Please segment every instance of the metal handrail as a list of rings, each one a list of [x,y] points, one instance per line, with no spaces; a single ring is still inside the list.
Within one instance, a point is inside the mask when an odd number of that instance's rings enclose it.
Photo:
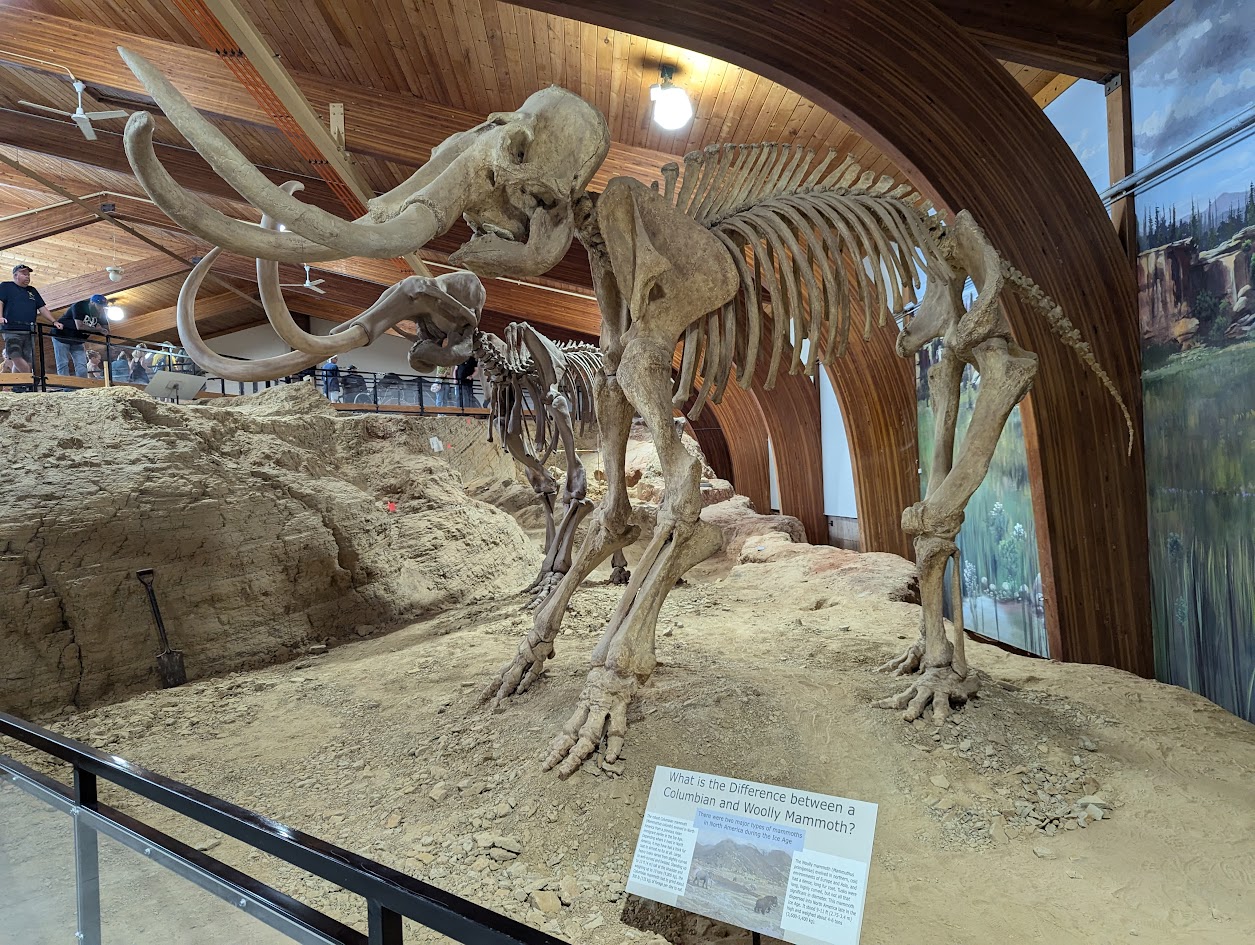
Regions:
[[[57,789],[80,807],[112,823],[129,826],[137,822],[120,820],[117,812],[97,802],[96,777],[105,780],[363,897],[367,904],[370,945],[401,945],[400,916],[409,918],[457,941],[501,945],[563,945],[563,940],[367,858],[212,795],[50,731],[18,717],[0,711],[0,734],[74,766],[74,791],[61,784]],[[0,755],[0,768],[28,776],[36,774],[12,760]],[[230,869],[201,854],[197,859]],[[279,903],[282,895],[272,890],[272,903]],[[301,917],[306,923],[315,913],[311,910]],[[158,843],[169,852],[169,844]]]

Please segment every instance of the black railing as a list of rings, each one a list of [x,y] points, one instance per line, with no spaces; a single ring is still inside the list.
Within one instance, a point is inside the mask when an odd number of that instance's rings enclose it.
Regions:
[[[206,392],[222,396],[251,394],[281,384],[307,381],[343,409],[382,412],[392,411],[428,413],[482,414],[485,398],[481,383],[459,384],[454,378],[346,370],[330,371],[320,367],[270,381],[239,382],[205,374],[187,356],[165,348],[148,346],[148,342],[100,332],[88,332],[81,350],[89,369],[80,373],[81,364],[62,353],[63,364],[58,366],[55,345],[56,333],[41,323],[29,332],[6,329],[6,337],[12,336],[16,343],[28,338],[32,347],[31,371],[9,370],[21,379],[6,379],[6,373],[0,370],[0,390],[62,391],[104,384],[104,365],[110,365],[111,384],[144,387],[157,369],[206,376]],[[141,351],[140,370],[133,370],[128,359],[135,350]],[[88,358],[93,351],[100,355],[99,365],[92,370],[95,363]]]
[[[47,730],[0,711],[0,733],[73,768],[72,785],[57,781],[0,753],[0,784],[7,782],[73,819],[77,945],[101,945],[101,889],[102,873],[96,838],[103,835],[143,854],[145,858],[223,899],[294,941],[316,945],[403,945],[402,917],[408,918],[456,941],[494,945],[561,945],[562,940],[381,864],[203,792]],[[365,935],[234,868],[100,802],[97,792],[99,778],[335,884],[365,901],[368,927]],[[0,884],[0,917],[4,913],[7,884]],[[0,837],[17,826],[0,821]]]

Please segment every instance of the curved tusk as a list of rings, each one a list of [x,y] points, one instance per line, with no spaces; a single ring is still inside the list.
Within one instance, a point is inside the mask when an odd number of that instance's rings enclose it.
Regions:
[[[245,381],[271,380],[313,366],[321,360],[321,356],[299,351],[258,360],[242,361],[221,356],[206,346],[196,327],[194,309],[195,297],[213,262],[222,250],[215,246],[190,272],[179,294],[176,311],[177,327],[181,342],[193,361],[204,370],[230,380]]]
[[[319,336],[304,331],[295,322],[285,301],[279,283],[278,262],[257,258],[256,269],[261,303],[272,326],[281,339],[294,349],[325,357],[346,352],[370,343],[371,339],[366,330],[360,325],[354,325],[335,336]],[[289,194],[304,187],[298,182],[287,182],[280,187]],[[267,215],[263,215],[260,226],[269,231],[275,227],[275,221]]]
[[[178,225],[214,245],[226,247],[242,255],[298,263],[323,261],[343,257],[339,251],[321,246],[294,234],[265,231],[253,224],[228,217],[185,190],[171,177],[157,157],[152,145],[153,118],[145,112],[133,112],[125,127],[124,146],[133,171],[150,198]]]
[[[119,46],[119,54],[171,121],[220,176],[257,209],[279,220],[287,227],[317,244],[316,249],[331,248],[346,256],[362,256],[372,258],[391,258],[416,250],[444,230],[444,216],[456,219],[453,213],[439,214],[427,200],[415,203],[386,223],[371,223],[369,213],[359,222],[346,221],[320,208],[297,200],[272,183],[220,132],[204,119],[164,75],[140,55]],[[206,238],[240,253],[244,250],[233,243]],[[256,257],[267,254],[248,252]]]

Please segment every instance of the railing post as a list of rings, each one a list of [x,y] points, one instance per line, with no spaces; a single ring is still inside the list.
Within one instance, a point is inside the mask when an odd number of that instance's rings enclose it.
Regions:
[[[375,409],[375,412],[379,412],[378,382],[379,378],[378,374],[372,374],[372,397]]]
[[[403,939],[401,916],[397,913],[385,907],[376,900],[370,899],[368,903],[368,939],[369,945],[402,945]]]
[[[77,809],[73,826],[76,882],[77,938],[78,945],[101,945],[100,883],[97,833],[92,827],[85,825],[77,811],[95,808],[97,803],[97,781],[95,775],[74,766],[74,798]]]
[[[44,353],[44,333],[41,324],[37,321],[32,323],[31,329],[38,368],[38,373],[33,379],[32,387],[37,390],[43,392],[47,391],[46,374],[46,359]]]
[[[417,381],[418,399],[418,403],[420,415],[425,415],[424,389],[429,383],[426,378],[420,376]]]

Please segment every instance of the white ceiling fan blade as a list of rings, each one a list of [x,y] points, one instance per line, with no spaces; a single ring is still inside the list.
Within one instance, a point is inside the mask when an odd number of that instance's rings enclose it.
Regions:
[[[72,119],[82,132],[85,138],[91,142],[97,139],[96,135],[89,119],[82,115],[71,115]]]
[[[107,120],[128,117],[129,113],[123,110],[108,110],[110,111],[88,112],[84,113],[87,118],[93,120]]]
[[[311,281],[307,279],[306,286],[311,288],[322,284],[326,280],[322,279]]]
[[[18,104],[31,108],[50,113],[67,117],[72,117],[72,113],[59,109],[23,100],[19,100]]]
[[[325,290],[318,287],[318,283],[314,283],[306,286],[314,292],[318,294],[325,294]]]

